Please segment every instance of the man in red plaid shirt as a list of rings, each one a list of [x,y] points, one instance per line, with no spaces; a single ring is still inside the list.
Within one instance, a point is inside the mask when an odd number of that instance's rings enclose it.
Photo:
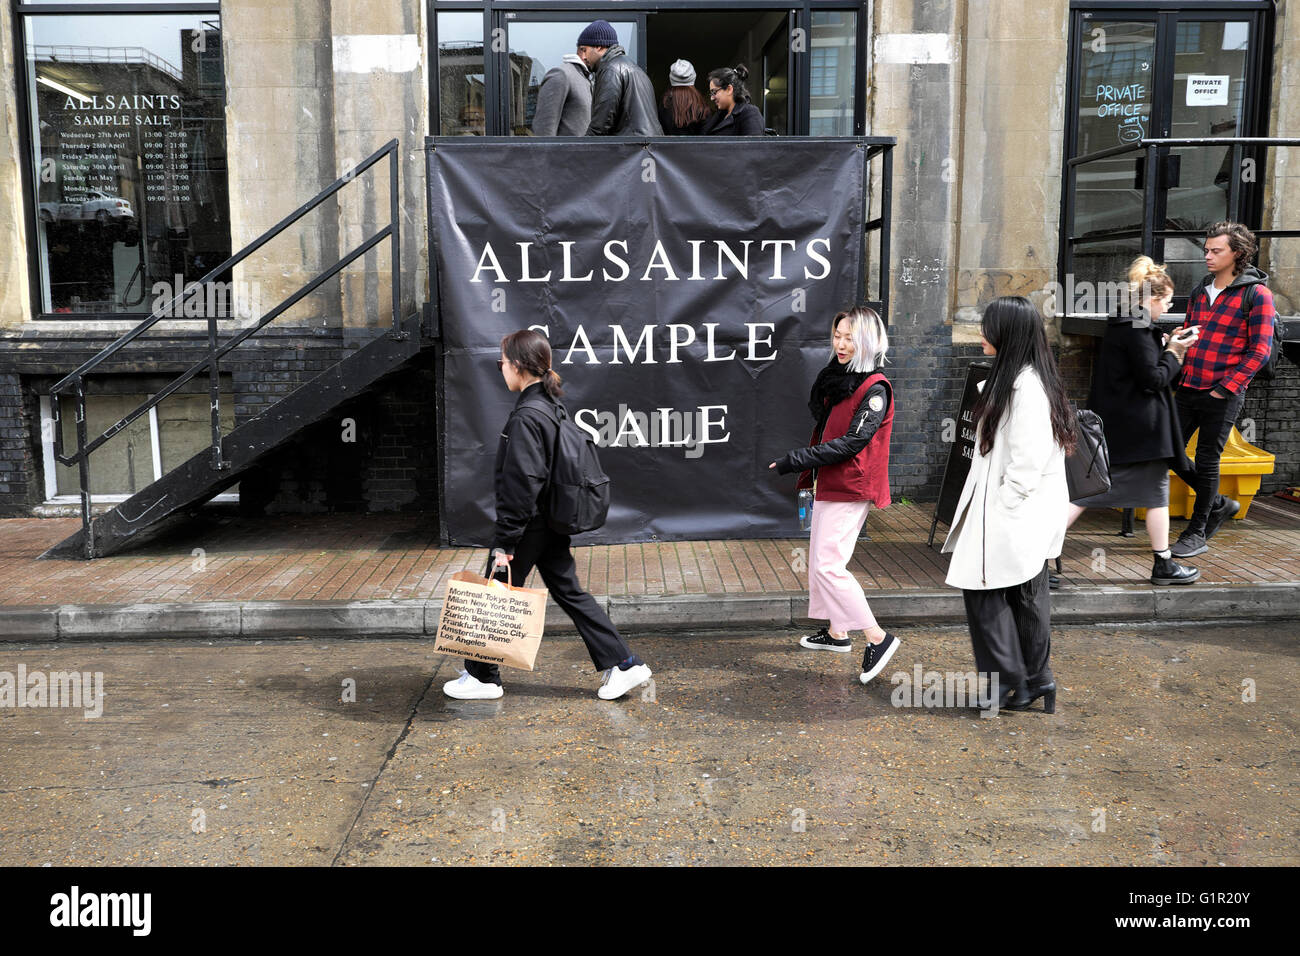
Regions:
[[[1189,295],[1185,328],[1197,328],[1200,334],[1187,352],[1175,400],[1184,437],[1199,429],[1194,471],[1180,475],[1197,493],[1192,518],[1171,551],[1174,558],[1188,558],[1208,551],[1208,541],[1239,508],[1239,503],[1218,493],[1222,450],[1244,403],[1247,387],[1256,373],[1269,359],[1272,347],[1275,310],[1266,275],[1250,264],[1258,246],[1254,235],[1240,223],[1218,222],[1208,229],[1204,249],[1209,274]]]

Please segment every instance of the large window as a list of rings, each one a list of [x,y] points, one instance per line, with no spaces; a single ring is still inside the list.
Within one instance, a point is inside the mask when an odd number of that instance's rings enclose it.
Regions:
[[[681,58],[694,65],[697,90],[707,94],[707,75],[712,69],[745,64],[751,101],[760,109],[766,128],[781,135],[866,135],[864,57],[867,3],[850,0],[815,0],[810,4],[764,0],[658,0],[641,4],[634,0],[593,0],[580,6],[568,0],[484,0],[478,4],[456,0],[428,0],[437,61],[430,89],[433,135],[526,135],[531,132],[539,86],[547,71],[575,52],[577,36],[585,24],[599,17],[612,23],[630,59],[645,68],[659,103],[668,91],[671,65]]]
[[[162,2],[157,13],[116,13],[112,2],[69,7],[49,2],[19,6],[36,206],[37,311],[51,316],[145,314],[230,256],[221,29],[215,4],[211,13],[169,12]]]

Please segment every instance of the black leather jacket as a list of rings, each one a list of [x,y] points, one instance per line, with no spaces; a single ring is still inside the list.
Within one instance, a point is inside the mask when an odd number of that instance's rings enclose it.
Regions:
[[[608,50],[597,65],[590,123],[586,135],[664,135],[658,119],[653,87],[647,75],[629,58],[621,45],[615,45]]]

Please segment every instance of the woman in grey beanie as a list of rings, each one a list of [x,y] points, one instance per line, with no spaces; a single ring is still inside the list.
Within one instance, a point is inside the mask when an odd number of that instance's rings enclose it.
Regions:
[[[662,98],[659,111],[659,119],[665,135],[699,135],[709,114],[708,106],[702,95],[695,86],[696,72],[692,64],[685,59],[679,59],[672,64],[669,72],[670,86]]]

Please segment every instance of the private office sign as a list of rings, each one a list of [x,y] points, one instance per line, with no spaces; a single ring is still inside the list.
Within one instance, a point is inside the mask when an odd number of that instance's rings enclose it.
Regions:
[[[506,391],[496,364],[501,336],[531,326],[549,337],[570,414],[601,446],[601,461],[612,480],[613,504],[606,528],[579,539],[584,543],[719,537],[773,537],[794,535],[792,480],[776,478],[766,465],[786,449],[806,442],[813,424],[806,405],[810,384],[829,357],[830,320],[835,312],[853,304],[858,290],[865,191],[863,148],[851,141],[766,140],[731,143],[688,140],[649,143],[465,138],[435,138],[428,149],[431,226],[443,336],[443,524],[452,544],[486,544],[493,521],[493,464],[500,431],[517,397]]]

